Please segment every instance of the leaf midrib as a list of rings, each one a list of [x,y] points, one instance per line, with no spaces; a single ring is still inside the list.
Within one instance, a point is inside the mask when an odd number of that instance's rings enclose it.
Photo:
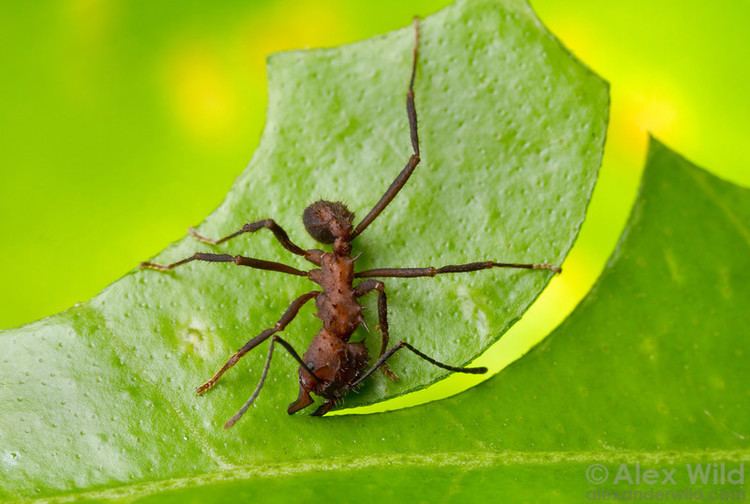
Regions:
[[[713,449],[686,451],[644,451],[615,449],[594,451],[548,451],[528,452],[522,451],[476,452],[472,451],[450,452],[438,452],[430,454],[414,455],[385,454],[360,457],[332,457],[325,460],[309,459],[280,464],[257,464],[230,466],[226,469],[187,477],[167,479],[92,491],[24,501],[35,504],[75,502],[81,499],[102,500],[130,498],[135,499],[159,493],[203,486],[218,483],[230,483],[256,478],[271,478],[325,471],[353,471],[362,469],[404,467],[451,467],[467,470],[497,466],[549,466],[565,464],[589,464],[593,463],[616,464],[671,465],[696,461],[744,462],[750,460],[750,449],[728,450]]]

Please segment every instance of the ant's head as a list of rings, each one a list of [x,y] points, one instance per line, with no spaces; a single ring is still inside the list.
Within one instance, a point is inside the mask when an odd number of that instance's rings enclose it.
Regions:
[[[320,200],[306,207],[303,213],[303,222],[308,233],[319,242],[327,244],[333,243],[338,239],[348,241],[352,231],[352,224],[354,215],[343,203]]]

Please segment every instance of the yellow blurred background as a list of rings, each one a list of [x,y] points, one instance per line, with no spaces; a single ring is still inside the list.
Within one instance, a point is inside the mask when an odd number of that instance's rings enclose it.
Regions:
[[[96,294],[108,284],[185,233],[187,227],[198,223],[217,206],[251,157],[263,126],[266,98],[264,57],[278,50],[345,44],[407,25],[415,14],[424,16],[450,3],[446,0],[383,1],[321,0],[252,0],[127,2],[120,0],[71,0],[42,2],[3,2],[0,6],[0,132],[0,212],[2,228],[0,236],[0,329],[17,326],[56,312]],[[560,275],[511,333],[534,342],[549,332],[581,299],[599,274],[619,235],[636,192],[649,132],[715,174],[750,186],[750,150],[743,148],[750,116],[750,5],[747,1],[647,0],[604,2],[592,0],[534,0],[533,5],[542,21],[581,59],[611,83],[612,105],[609,136],[600,178],[581,237]],[[496,370],[514,358],[501,343],[479,360]],[[468,384],[461,376],[431,395],[447,393]]]

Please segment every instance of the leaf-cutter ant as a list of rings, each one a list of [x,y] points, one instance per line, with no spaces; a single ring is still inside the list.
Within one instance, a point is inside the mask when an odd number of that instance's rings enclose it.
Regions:
[[[560,272],[560,268],[546,263],[536,264],[506,263],[487,261],[439,267],[407,268],[383,268],[355,271],[355,259],[352,255],[352,243],[382,212],[406,183],[420,162],[420,153],[414,87],[419,47],[419,21],[415,17],[411,70],[406,97],[406,107],[413,152],[405,166],[381,198],[357,225],[353,227],[354,215],[342,202],[320,201],[313,203],[304,210],[303,223],[310,235],[320,243],[332,244],[332,253],[316,249],[305,250],[293,243],[285,231],[272,218],[246,224],[238,231],[217,240],[208,239],[191,229],[191,234],[201,242],[218,245],[242,234],[266,229],[272,232],[283,247],[292,253],[303,257],[318,267],[305,272],[282,263],[226,254],[199,253],[165,266],[145,261],[140,267],[164,271],[169,270],[193,261],[219,262],[306,277],[322,288],[304,294],[294,300],[274,326],[263,331],[245,344],[206,382],[196,389],[200,395],[212,388],[227,370],[234,366],[243,356],[270,337],[271,342],[259,382],[251,396],[233,417],[225,423],[225,429],[233,426],[256,399],[267,377],[276,342],[284,347],[299,364],[299,396],[286,410],[292,414],[314,403],[311,392],[327,400],[313,412],[314,416],[323,416],[341,399],[379,369],[392,379],[398,379],[385,362],[399,350],[405,348],[434,365],[453,372],[481,374],[488,370],[483,367],[456,367],[437,361],[403,340],[388,348],[389,332],[385,284],[375,278],[394,277],[431,277],[441,274],[469,272],[492,268],[516,268]],[[301,358],[289,343],[278,335],[295,317],[303,305],[314,298],[323,327]],[[359,298],[377,290],[379,326],[381,343],[378,359],[370,367],[368,352],[363,342],[348,342],[357,327],[364,323]],[[367,279],[354,286],[354,279]]]

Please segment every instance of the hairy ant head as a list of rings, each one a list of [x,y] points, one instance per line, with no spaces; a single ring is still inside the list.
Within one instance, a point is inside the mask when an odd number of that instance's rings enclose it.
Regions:
[[[354,215],[345,205],[339,202],[333,202],[320,200],[306,207],[303,213],[303,220],[305,227],[309,234],[319,242],[327,244],[331,244],[337,239],[347,240],[351,234]]]

